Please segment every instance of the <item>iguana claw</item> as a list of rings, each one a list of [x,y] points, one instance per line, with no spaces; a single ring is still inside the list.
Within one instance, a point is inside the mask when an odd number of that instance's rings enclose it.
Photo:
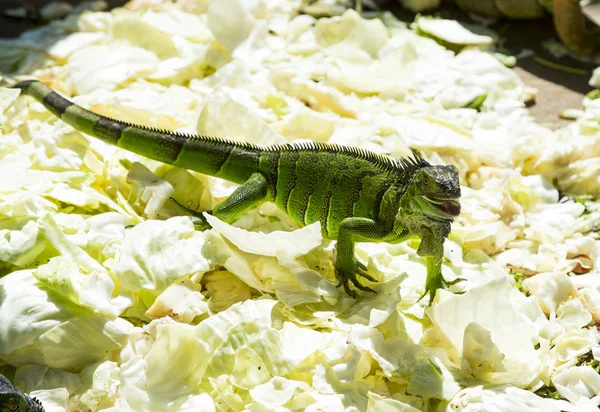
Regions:
[[[377,280],[362,270],[359,270],[358,273],[358,275],[372,282],[377,282]]]
[[[445,280],[441,274],[431,279],[428,278],[426,281],[425,290],[423,294],[419,297],[418,301],[421,301],[429,293],[429,301],[428,305],[431,305],[436,295],[437,289],[443,288],[445,289],[448,284]]]
[[[427,256],[427,268],[428,272],[425,285],[425,290],[423,294],[419,297],[418,301],[422,300],[428,293],[430,298],[429,301],[428,306],[431,305],[436,295],[437,289],[444,289],[448,286],[451,286],[465,280],[464,278],[458,278],[451,281],[447,282],[442,275],[441,270],[441,260],[437,263],[432,256]]]
[[[455,280],[448,282],[444,281],[446,285],[447,286],[452,286],[458,283],[467,280],[464,278],[456,278]],[[461,294],[465,292],[463,292],[458,292],[455,294]]]
[[[335,274],[338,281],[337,287],[343,286],[346,293],[352,298],[356,299],[356,292],[349,287],[349,282],[351,282],[355,288],[365,292],[377,293],[372,289],[363,285],[358,281],[357,275],[362,277],[372,282],[376,282],[376,279],[366,273],[367,267],[363,264],[355,259],[354,260],[353,264],[348,268],[342,266],[338,267],[336,264]]]

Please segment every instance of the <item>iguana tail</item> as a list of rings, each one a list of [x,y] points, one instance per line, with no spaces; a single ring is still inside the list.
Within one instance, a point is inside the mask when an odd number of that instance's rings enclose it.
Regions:
[[[20,89],[23,93],[36,99],[55,115],[68,124],[80,131],[108,143],[158,161],[243,184],[254,172],[258,171],[261,149],[251,144],[201,135],[191,135],[136,125],[96,114],[73,103],[37,80],[25,80],[11,87]]]

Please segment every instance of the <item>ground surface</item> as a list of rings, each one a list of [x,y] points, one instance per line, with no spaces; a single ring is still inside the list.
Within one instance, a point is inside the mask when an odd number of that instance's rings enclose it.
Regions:
[[[572,67],[586,70],[588,74],[580,75],[563,72],[548,68],[537,63],[531,58],[519,59],[517,71],[527,85],[537,89],[536,104],[529,109],[538,121],[553,127],[558,127],[569,122],[559,118],[558,114],[565,109],[581,107],[583,95],[591,90],[588,81],[594,66],[568,58],[556,59],[541,47],[541,42],[546,39],[556,37],[551,17],[543,20],[529,21],[500,21],[495,28],[503,31],[506,41],[504,46],[513,53],[517,53],[523,49],[532,49],[539,57]],[[21,32],[29,28],[36,27],[34,23],[26,21],[10,19],[0,16],[0,38],[16,37]],[[26,4],[31,7],[40,7],[49,0],[0,0],[0,14],[7,8],[18,7]],[[404,10],[392,0],[389,4],[388,8],[403,20],[410,21],[414,20],[414,15]],[[445,17],[468,20],[468,17],[450,8],[437,13]],[[115,7],[125,4],[126,0],[106,0],[110,7]],[[73,4],[78,4],[79,0],[66,0]]]

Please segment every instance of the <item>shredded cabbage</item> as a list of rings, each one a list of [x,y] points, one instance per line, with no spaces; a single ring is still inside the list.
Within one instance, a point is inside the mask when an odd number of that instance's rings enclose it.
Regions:
[[[418,242],[357,244],[356,255],[378,281],[368,283],[377,292],[352,299],[337,287],[332,261],[336,242],[322,238],[318,224],[302,228],[271,203],[260,206],[229,225],[206,213],[211,229],[201,233],[170,198],[201,214],[233,192],[237,185],[141,157],[78,133],[16,90],[0,88],[0,362],[18,387],[41,400],[47,410],[136,411],[432,411],[596,410],[600,402],[599,347],[600,296],[599,185],[600,100],[589,94],[574,123],[555,131],[535,123],[523,103],[532,91],[488,50],[497,36],[453,21],[420,17],[411,28],[388,13],[376,13],[370,19],[321,1],[338,15],[318,19],[301,13],[302,0],[210,1],[179,0],[175,2],[132,2],[125,8],[102,13],[93,3],[88,13],[74,7],[64,19],[0,43],[0,71],[39,78],[84,107],[107,116],[162,129],[219,136],[264,145],[311,140],[350,145],[397,157],[418,148],[431,163],[457,165],[462,182],[461,212],[445,245],[442,271],[446,280],[464,279],[439,293],[431,308],[421,299],[426,273],[425,261],[417,255]],[[437,1],[402,1],[413,9],[436,5]],[[589,84],[598,86],[598,69]]]

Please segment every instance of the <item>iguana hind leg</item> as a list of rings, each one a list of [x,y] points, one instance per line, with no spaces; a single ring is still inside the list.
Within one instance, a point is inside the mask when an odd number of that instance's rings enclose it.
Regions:
[[[210,228],[210,226],[207,221],[203,214],[204,213],[188,207],[182,204],[172,197],[170,197],[169,200],[177,205],[181,209],[188,213],[196,230],[202,231],[206,230]],[[208,213],[212,213],[212,211],[205,211]]]
[[[268,184],[264,176],[259,173],[254,173],[248,180],[241,185],[226,199],[217,205],[213,210],[208,212],[219,219],[227,223],[232,223],[248,210],[261,204],[268,200]],[[211,228],[202,213],[188,208],[171,199],[180,207],[190,213],[196,229],[201,230],[205,230]]]
[[[366,273],[366,267],[357,260],[354,255],[354,243],[358,241],[383,241],[390,236],[391,231],[371,219],[354,217],[350,217],[345,219],[340,223],[337,240],[335,266],[335,273],[339,283],[338,286],[343,286],[346,293],[352,297],[356,296],[355,291],[350,289],[349,281],[358,289],[364,291],[375,292],[370,288],[362,285],[358,280],[357,275],[372,281],[376,280]]]

